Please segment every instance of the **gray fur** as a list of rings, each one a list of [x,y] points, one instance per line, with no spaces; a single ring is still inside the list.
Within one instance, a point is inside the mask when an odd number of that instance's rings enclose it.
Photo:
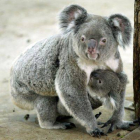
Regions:
[[[115,58],[118,59],[120,58],[120,52],[118,50],[115,54]]]
[[[71,115],[84,126],[89,134],[93,135],[97,129],[97,123],[95,118],[92,112],[92,108],[89,100],[88,95],[86,90],[90,74],[94,70],[99,68],[110,69],[114,71],[120,72],[122,71],[121,64],[121,58],[115,60],[115,54],[118,49],[118,43],[116,38],[114,38],[114,34],[111,26],[106,18],[100,16],[88,14],[85,9],[79,6],[75,5],[71,5],[63,10],[60,15],[60,25],[64,30],[59,34],[43,40],[38,42],[21,55],[15,62],[11,70],[11,95],[13,100],[15,104],[21,108],[26,109],[32,109],[34,108],[37,112],[41,128],[43,123],[44,124],[43,128],[49,128],[50,125],[44,119],[45,117],[41,115],[39,107],[41,102],[40,100],[45,100],[46,96],[54,96],[58,95],[60,100],[70,114]],[[98,58],[93,58],[87,53],[88,47],[88,40],[92,39],[93,38],[97,41],[96,52],[95,56]],[[108,41],[102,45],[101,39],[105,37]],[[85,39],[82,43],[81,38],[84,34]],[[117,66],[113,66],[114,64],[114,60]],[[57,128],[59,128],[54,126],[50,128]],[[88,71],[85,70],[88,68]],[[110,65],[110,61],[112,65]]]

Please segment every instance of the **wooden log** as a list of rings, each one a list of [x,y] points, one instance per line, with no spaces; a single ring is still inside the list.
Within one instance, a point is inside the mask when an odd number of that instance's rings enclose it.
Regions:
[[[135,0],[134,11],[134,35],[133,50],[133,80],[134,96],[134,102],[135,112],[136,118],[140,117],[140,0]]]

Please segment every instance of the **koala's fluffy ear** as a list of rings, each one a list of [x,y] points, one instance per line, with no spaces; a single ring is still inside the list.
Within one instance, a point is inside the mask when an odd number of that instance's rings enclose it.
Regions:
[[[130,45],[129,44],[131,40],[131,37],[132,29],[130,21],[127,19],[128,18],[124,16],[119,14],[114,14],[116,15],[111,15],[108,19],[109,25],[111,26],[113,34],[118,43],[118,44],[124,48],[125,48],[126,45]]]
[[[60,14],[59,18],[60,24],[61,29],[64,31],[71,31],[69,30],[74,29],[78,30],[79,26],[84,22],[87,16],[87,11],[83,8],[77,5],[71,5],[67,7],[63,10],[62,11]]]
[[[122,84],[126,84],[128,81],[127,75],[123,72],[119,73],[117,73],[117,75],[119,79]]]

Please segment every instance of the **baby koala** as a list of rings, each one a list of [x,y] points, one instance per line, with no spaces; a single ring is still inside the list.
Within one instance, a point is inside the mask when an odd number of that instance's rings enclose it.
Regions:
[[[126,84],[127,82],[127,78],[126,74],[122,73],[116,73],[112,71],[108,70],[97,70],[93,72],[92,71],[90,78],[88,86],[88,90],[92,98],[98,98],[103,104],[109,108],[114,110],[118,108],[120,103],[121,98],[123,95],[123,97],[125,96],[125,92],[122,93],[122,91],[125,91]]]
[[[97,70],[93,72],[92,71],[90,78],[90,80],[88,86],[88,90],[92,98],[98,98],[103,104],[109,108],[113,109],[113,111],[114,111],[112,116],[106,123],[102,123],[104,124],[102,127],[102,128],[110,124],[111,124],[110,128],[109,128],[108,132],[112,132],[115,128],[127,129],[128,128],[132,125],[134,125],[135,124],[131,121],[123,121],[124,112],[124,108],[125,92],[127,81],[127,75],[123,73],[116,73],[112,71],[108,70]]]

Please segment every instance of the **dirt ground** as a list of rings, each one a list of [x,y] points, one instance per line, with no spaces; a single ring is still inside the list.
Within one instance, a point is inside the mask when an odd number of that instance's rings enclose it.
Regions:
[[[115,13],[120,13],[126,15],[130,20],[133,27],[134,9],[134,0],[56,0],[52,1],[46,0],[31,0],[33,1],[25,0],[20,1],[16,0],[0,0],[0,140],[27,140],[34,139],[41,140],[45,139],[52,140],[73,140],[71,139],[78,140],[94,139],[88,135],[83,128],[79,126],[78,128],[71,130],[46,130],[39,128],[38,124],[35,123],[35,118],[36,116],[34,111],[30,112],[21,110],[16,107],[11,103],[10,98],[9,78],[10,68],[15,58],[25,50],[28,46],[37,41],[41,39],[55,34],[59,32],[58,23],[57,17],[59,12],[66,6],[72,4],[78,4],[84,7],[90,13],[96,14],[104,16],[108,16]],[[133,99],[132,77],[133,53],[132,43],[126,50],[120,49],[120,50],[124,65],[124,71],[128,76],[129,82],[127,86],[126,99],[132,101]],[[103,137],[103,139],[120,139],[120,137],[116,137],[118,131],[115,131],[107,137]],[[133,120],[134,116],[134,111],[126,111],[126,115],[125,119]],[[101,109],[106,113],[103,113],[103,117],[101,117],[101,120],[107,120],[110,116],[107,110]],[[28,113],[30,117],[28,121],[24,120],[24,115]],[[128,131],[121,131],[123,134],[123,136],[128,133]]]

